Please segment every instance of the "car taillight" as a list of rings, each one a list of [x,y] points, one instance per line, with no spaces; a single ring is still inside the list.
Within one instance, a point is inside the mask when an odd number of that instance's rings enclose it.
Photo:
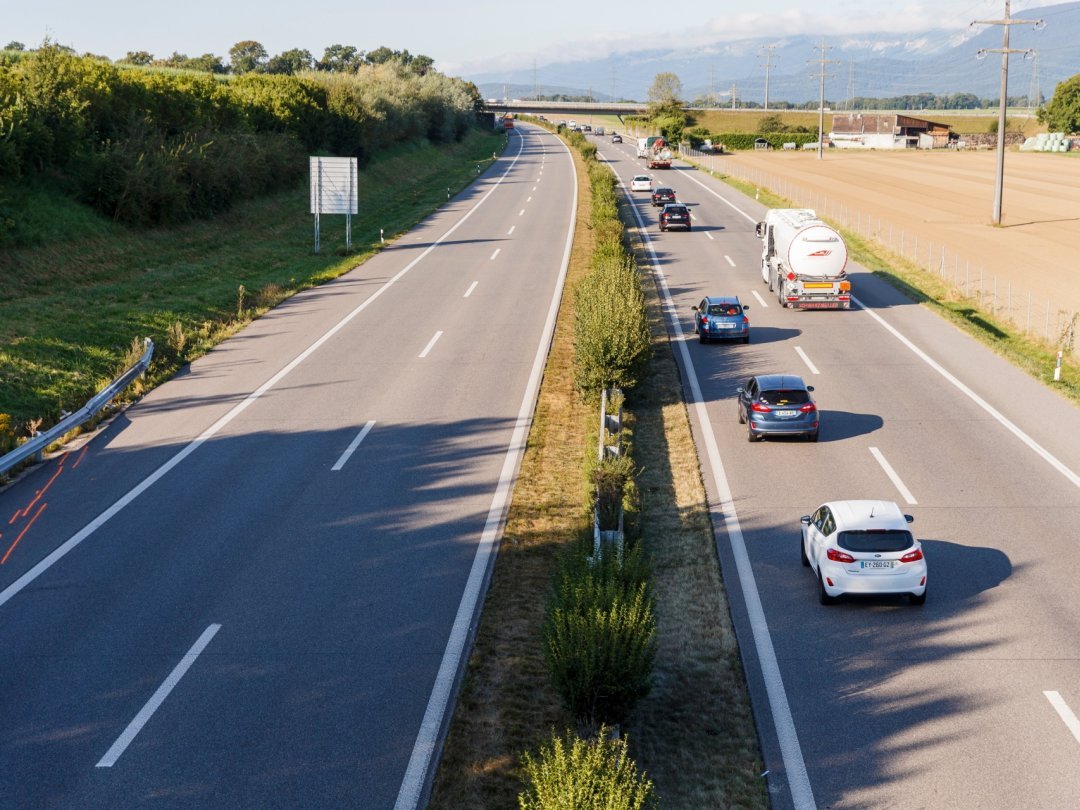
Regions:
[[[900,562],[905,563],[911,563],[923,559],[923,554],[920,548],[915,550],[904,555],[900,558]]]
[[[772,410],[770,406],[760,403],[755,402],[751,404],[751,409],[756,412],[763,413],[768,413]]]
[[[704,327],[708,325],[708,318],[704,315],[701,319],[701,323]]]
[[[788,281],[792,281],[792,282],[796,280],[796,276],[793,272],[789,272],[786,277]]]
[[[743,316],[743,317],[742,321],[744,325],[748,325],[749,324],[749,320],[747,316]]]
[[[807,413],[815,412],[817,410],[815,403],[808,403],[800,407],[800,412]]]
[[[829,548],[827,551],[827,556],[829,560],[837,562],[848,563],[854,563],[855,561],[854,556],[835,548]]]

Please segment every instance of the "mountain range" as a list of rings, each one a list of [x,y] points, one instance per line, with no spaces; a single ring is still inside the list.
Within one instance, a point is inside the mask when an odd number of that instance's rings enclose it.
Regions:
[[[980,60],[978,51],[1002,48],[1002,25],[979,25],[955,30],[941,29],[911,35],[869,33],[825,38],[809,35],[744,39],[682,49],[637,50],[594,59],[554,62],[508,74],[483,73],[462,77],[475,83],[485,98],[530,98],[540,95],[591,96],[596,99],[644,101],[655,76],[662,72],[674,72],[682,83],[685,101],[712,99],[723,106],[730,104],[732,88],[737,101],[764,102],[767,53],[770,65],[768,87],[770,105],[782,101],[800,104],[820,98],[820,74],[824,66],[826,103],[839,108],[850,98],[887,98],[924,93],[943,95],[968,92],[986,100],[1000,96],[1000,54],[988,53]],[[1016,18],[1045,20],[1045,26],[1036,31],[1032,25],[1010,25],[1010,49],[1033,49],[1032,59],[1011,55],[1008,96],[1049,99],[1057,83],[1080,72],[1080,1],[1026,10]]]

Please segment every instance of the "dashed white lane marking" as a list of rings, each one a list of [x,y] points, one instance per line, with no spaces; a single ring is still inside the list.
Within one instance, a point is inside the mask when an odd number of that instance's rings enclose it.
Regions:
[[[521,216],[525,213],[525,209],[521,209],[519,212],[519,216]]]
[[[869,450],[905,500],[910,505],[917,505],[917,501],[899,476],[885,458],[878,448],[870,446]]]
[[[527,203],[532,201],[532,196],[529,196],[526,201]]]
[[[705,230],[705,234],[708,239],[715,242],[714,238],[710,232],[706,231]]]
[[[497,257],[501,250],[501,248],[496,248],[489,259],[493,260]]]
[[[795,345],[794,349],[807,366],[812,373],[816,375],[820,373],[819,371],[806,354],[801,347]]]
[[[473,281],[472,283],[466,291],[463,296],[464,298],[468,298],[478,285],[478,281]]]
[[[507,234],[509,236],[510,234],[511,236],[514,231],[516,227],[517,226],[511,226]]]
[[[340,471],[351,457],[360,444],[372,429],[375,424],[375,420],[369,420],[332,467],[330,471]]]
[[[1065,702],[1057,691],[1044,691],[1043,693],[1076,740],[1080,743],[1080,720]]]
[[[751,290],[752,294],[758,302],[763,308],[768,308],[768,304],[756,290]]]
[[[436,332],[427,345],[419,355],[418,357],[422,359],[426,357],[443,334],[442,330]]]
[[[211,624],[202,634],[180,661],[98,763],[95,767],[111,767],[119,758],[167,697],[220,629],[221,624]]]
[[[732,268],[736,267],[736,263],[732,260],[730,256],[726,255],[724,257],[725,259]]]

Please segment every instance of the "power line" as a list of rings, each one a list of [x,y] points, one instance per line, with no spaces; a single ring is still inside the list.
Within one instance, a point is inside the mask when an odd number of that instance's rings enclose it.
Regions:
[[[769,80],[772,56],[772,52],[778,45],[774,43],[765,45],[763,47],[766,53],[765,74],[764,99],[764,111],[768,112],[769,92]]]
[[[832,46],[826,46],[824,37],[820,46],[815,46],[815,50],[819,50],[821,54],[820,58],[813,60],[808,60],[808,64],[815,62],[819,64],[820,68],[819,72],[820,84],[819,115],[818,152],[818,159],[821,160],[823,156],[823,142],[824,138],[823,133],[824,107],[824,88],[826,75],[825,68],[825,64],[838,64],[840,60],[830,60],[825,58],[825,55],[828,50],[832,50]]]

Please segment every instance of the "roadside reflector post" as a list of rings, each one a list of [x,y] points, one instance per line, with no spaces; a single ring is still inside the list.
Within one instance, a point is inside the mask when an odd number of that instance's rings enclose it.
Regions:
[[[1054,372],[1054,381],[1060,381],[1061,375],[1061,366],[1063,353],[1060,349],[1057,353],[1056,364]]]
[[[380,240],[381,244],[385,244],[384,232],[384,228],[380,228]]]

